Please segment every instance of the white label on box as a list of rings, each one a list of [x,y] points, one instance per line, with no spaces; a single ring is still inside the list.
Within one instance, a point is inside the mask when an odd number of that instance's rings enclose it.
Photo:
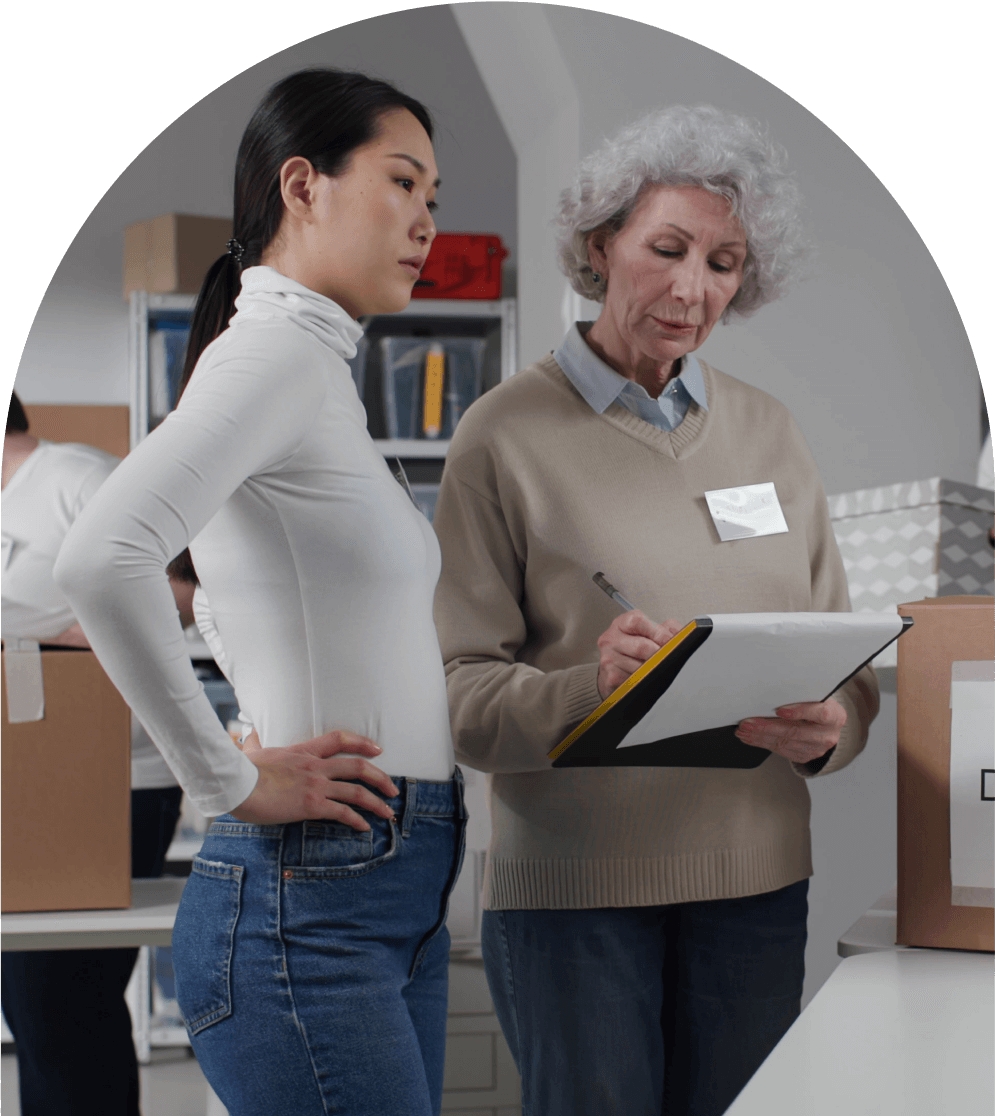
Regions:
[[[4,667],[5,671],[8,721],[12,724],[38,721],[44,719],[44,689],[41,657],[38,643],[32,640],[4,637]]]
[[[950,802],[951,900],[953,905],[995,906],[995,663],[984,661],[954,661],[951,672]]]
[[[721,541],[727,541],[789,532],[778,500],[773,482],[704,492],[707,504]]]

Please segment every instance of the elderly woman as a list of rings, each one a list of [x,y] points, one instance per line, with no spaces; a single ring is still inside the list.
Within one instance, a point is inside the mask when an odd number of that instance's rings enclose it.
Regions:
[[[552,769],[546,754],[687,620],[704,612],[849,611],[846,581],[816,466],[794,421],[780,402],[692,356],[720,320],[753,311],[782,292],[803,255],[797,193],[779,150],[757,125],[715,109],[676,107],[652,114],[626,129],[581,165],[575,188],[564,193],[559,218],[561,263],[575,290],[604,304],[596,323],[576,323],[557,350],[484,396],[462,419],[449,452],[435,518],[444,558],[435,611],[444,655],[456,751],[461,761],[490,773],[492,828],[483,929],[485,963],[499,1018],[522,1075],[525,1111],[532,1116],[674,1113],[719,1116],[800,1012],[811,852],[807,779],[843,768],[861,750],[878,702],[873,672],[865,668],[826,702],[784,707],[776,717],[744,720],[737,733],[744,742],[774,752],[756,769],[637,767]],[[702,495],[707,491],[772,481],[789,531],[721,542]],[[623,614],[590,580],[599,570],[644,610]]]

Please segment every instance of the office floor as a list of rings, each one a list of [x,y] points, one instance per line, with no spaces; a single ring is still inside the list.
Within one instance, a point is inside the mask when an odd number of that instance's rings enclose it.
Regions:
[[[155,1051],[155,1063],[140,1068],[141,1103],[143,1116],[206,1116],[206,1082],[197,1063],[185,1048]],[[0,1108],[4,1116],[21,1116],[18,1098],[16,1058],[12,1055],[4,1055],[0,1061]]]

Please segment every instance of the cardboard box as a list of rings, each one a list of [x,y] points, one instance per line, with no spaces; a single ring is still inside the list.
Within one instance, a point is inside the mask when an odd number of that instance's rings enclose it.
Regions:
[[[959,594],[995,595],[995,555],[987,537],[995,512],[995,492],[940,477],[835,495],[828,498],[830,515],[846,572],[853,611],[885,611],[903,602]],[[875,667],[895,667],[899,640],[874,660]]]
[[[951,746],[951,681],[955,663],[988,664],[995,658],[995,598],[976,596],[949,596],[900,605],[899,614],[913,617],[914,627],[898,641],[897,693],[898,707],[898,852],[897,940],[900,945],[994,951],[995,947],[995,910],[991,907],[953,905],[951,891],[951,817],[950,794]]]
[[[2,774],[2,912],[123,908],[130,906],[130,711],[91,652],[79,650],[40,651],[44,704],[42,718],[11,724],[8,696],[8,657],[23,653],[5,651],[2,657]]]
[[[129,405],[28,404],[23,405],[29,422],[30,433],[40,438],[57,443],[83,443],[120,457],[126,456],[130,447]]]
[[[178,214],[168,214],[127,226],[124,233],[123,294],[126,300],[133,289],[157,293],[178,293],[197,294],[209,268],[226,250],[227,241],[232,237],[232,221],[225,218],[215,218]]]

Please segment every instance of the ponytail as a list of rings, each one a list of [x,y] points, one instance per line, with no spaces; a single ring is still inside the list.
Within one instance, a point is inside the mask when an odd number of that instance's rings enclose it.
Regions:
[[[179,397],[183,394],[198,360],[204,349],[227,328],[235,309],[234,304],[241,287],[241,267],[239,259],[230,249],[210,267],[200,290],[192,317],[189,337],[179,387]]]

